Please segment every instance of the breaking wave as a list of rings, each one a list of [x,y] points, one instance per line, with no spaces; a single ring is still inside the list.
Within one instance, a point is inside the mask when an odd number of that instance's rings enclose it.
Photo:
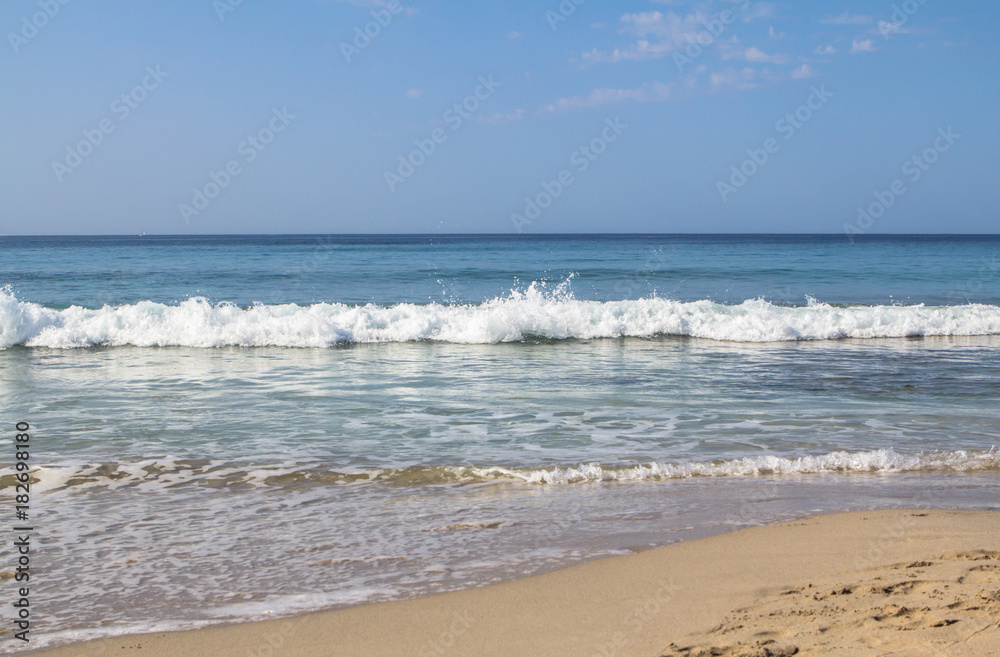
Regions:
[[[578,464],[566,467],[534,468],[516,468],[500,466],[462,466],[432,465],[345,472],[314,465],[277,464],[222,464],[211,461],[192,461],[162,458],[129,463],[46,466],[33,469],[30,475],[38,491],[68,490],[77,488],[132,489],[155,491],[191,485],[219,488],[242,487],[291,487],[337,485],[373,485],[412,486],[499,483],[542,485],[708,478],[802,475],[833,473],[967,473],[1000,471],[1000,452],[956,450],[901,454],[891,449],[857,452],[838,451],[820,455],[796,457],[766,455],[727,460],[623,465]],[[0,471],[0,490],[13,487],[16,482],[12,467]]]
[[[578,300],[565,291],[548,292],[532,287],[478,304],[444,304],[348,305],[336,303],[257,305],[245,308],[229,303],[214,304],[198,296],[173,305],[150,301],[92,309],[74,306],[60,311],[17,299],[9,289],[0,290],[0,349],[15,346],[62,348],[102,346],[265,347],[327,347],[340,344],[433,341],[466,344],[488,344],[539,339],[547,340],[671,336],[685,336],[735,342],[770,342],[851,338],[891,338],[921,336],[967,336],[1000,334],[1000,306],[973,304],[957,306],[834,306],[814,301],[799,307],[777,306],[759,298],[728,306],[707,300],[684,302],[660,298],[607,301]]]

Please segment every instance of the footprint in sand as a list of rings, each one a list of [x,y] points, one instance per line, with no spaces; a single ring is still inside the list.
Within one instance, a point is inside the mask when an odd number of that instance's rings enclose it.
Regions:
[[[662,653],[662,657],[776,657],[788,655],[821,655],[839,651],[845,654],[907,654],[952,655],[956,645],[968,646],[971,639],[994,646],[1000,637],[1000,552],[984,550],[943,553],[931,559],[875,567],[856,573],[856,581],[830,581],[789,588],[730,613],[726,620],[709,632],[691,636],[683,645],[673,644]]]

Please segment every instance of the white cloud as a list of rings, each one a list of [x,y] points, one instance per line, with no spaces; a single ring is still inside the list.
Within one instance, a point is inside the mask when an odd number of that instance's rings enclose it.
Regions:
[[[746,67],[741,70],[730,69],[726,71],[714,73],[710,74],[710,81],[713,87],[717,88],[726,87],[734,87],[740,89],[751,89],[757,87],[756,80],[758,76],[756,69]]]
[[[651,12],[627,13],[620,18],[622,25],[621,31],[634,34],[639,37],[645,37],[651,35],[681,43],[690,42],[698,32],[705,30],[704,22],[707,17],[703,13],[690,14],[683,18],[679,15],[671,12],[666,14],[656,11]]]
[[[505,38],[511,40],[515,40],[523,36],[523,34],[519,32],[513,30],[509,32],[508,32]]]
[[[596,89],[585,96],[577,96],[560,99],[543,107],[543,111],[553,113],[604,106],[626,102],[663,102],[672,99],[671,89],[673,85],[655,82],[646,84],[634,89],[616,89],[608,88]]]
[[[790,54],[770,54],[757,47],[746,47],[732,31],[737,26],[729,25],[723,33],[712,34],[705,25],[716,16],[708,11],[719,8],[718,3],[707,0],[699,3],[691,13],[684,14],[666,10],[656,10],[624,13],[619,17],[618,33],[633,37],[631,43],[610,49],[595,48],[581,53],[578,59],[569,60],[584,65],[656,60],[696,47],[699,53],[703,50],[714,50],[717,57],[724,60],[743,60],[750,63],[783,65],[792,63],[794,59]],[[726,6],[738,16],[747,21],[774,15],[776,4],[769,2],[755,2],[745,7],[740,6],[740,12]],[[768,30],[768,37],[775,40],[787,37],[786,32],[777,32],[772,24]],[[670,0],[652,0],[661,4],[677,5],[686,4]]]
[[[853,54],[866,53],[871,53],[876,51],[876,50],[871,39],[862,39],[859,37],[853,40],[850,52]]]
[[[819,20],[820,23],[834,25],[862,25],[871,23],[873,20],[872,16],[846,13],[836,16],[829,16]]]
[[[768,63],[779,64],[786,63],[789,58],[785,55],[768,55],[755,47],[749,47],[743,54],[747,61],[755,63]]]
[[[421,97],[424,93],[422,89],[412,88],[406,92],[407,97],[414,99]]]
[[[382,7],[387,8],[394,4],[400,4],[398,0],[335,0],[335,1],[367,7]],[[412,15],[418,12],[415,8],[406,6],[399,6],[406,15]]]
[[[775,12],[775,5],[770,2],[757,2],[750,7],[742,14],[744,21],[748,23],[756,19],[763,18],[767,18],[773,16]]]
[[[677,51],[688,44],[696,42],[700,34],[704,41],[704,34],[708,34],[704,24],[708,17],[702,13],[689,14],[682,17],[676,13],[650,12],[628,13],[621,16],[619,32],[636,36],[635,43],[624,48],[617,48],[609,52],[594,49],[581,55],[581,59],[587,63],[611,63],[657,59]]]
[[[824,46],[820,46],[816,48],[815,53],[821,55],[829,55],[834,54],[838,52],[836,48],[832,45],[828,45]]]
[[[886,38],[893,34],[907,34],[910,32],[901,25],[893,22],[885,21],[878,21],[878,30],[881,35]]]
[[[512,122],[522,119],[526,114],[524,110],[520,108],[506,114],[501,112],[486,116],[479,119],[482,123],[492,123],[494,124]]]
[[[803,64],[802,66],[796,69],[790,74],[793,79],[808,79],[814,77],[816,74],[815,70],[811,68],[808,64]]]
[[[624,61],[636,61],[660,58],[674,52],[677,48],[664,44],[655,44],[645,40],[640,40],[633,46],[623,49],[616,49],[610,52],[606,52],[596,49],[581,55],[581,59],[587,63],[616,63]]]

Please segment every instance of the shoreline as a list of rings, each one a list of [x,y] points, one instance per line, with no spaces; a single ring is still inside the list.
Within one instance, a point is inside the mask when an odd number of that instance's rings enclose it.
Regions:
[[[282,618],[171,632],[116,636],[17,653],[61,657],[152,654],[163,657],[277,655],[292,657],[402,655],[563,656],[664,655],[688,657],[713,647],[725,655],[819,654],[840,648],[862,656],[938,648],[950,655],[979,655],[1000,647],[1000,511],[879,510],[831,514],[728,532],[622,556],[607,557],[532,576],[480,587],[396,601],[373,603]]]

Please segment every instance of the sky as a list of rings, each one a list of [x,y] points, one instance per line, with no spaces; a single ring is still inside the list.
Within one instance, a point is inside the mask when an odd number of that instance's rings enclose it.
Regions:
[[[1000,83],[1000,3],[984,0],[829,1],[673,0],[509,0],[502,2],[396,0],[180,0],[164,3],[113,0],[6,0],[0,7],[0,80],[0,234],[449,233],[997,233]]]

